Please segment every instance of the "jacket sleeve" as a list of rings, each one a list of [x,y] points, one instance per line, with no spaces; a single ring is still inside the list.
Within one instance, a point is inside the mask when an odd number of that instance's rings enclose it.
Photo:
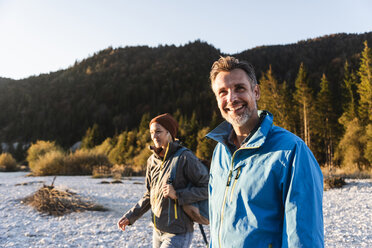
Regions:
[[[151,208],[150,199],[150,175],[152,162],[152,157],[151,155],[147,162],[146,179],[145,186],[146,184],[146,191],[141,199],[137,202],[135,206],[131,208],[128,212],[125,213],[123,217],[125,217],[129,220],[130,224],[130,225],[134,224],[136,220],[137,220]]]
[[[323,191],[323,178],[322,173],[318,164],[310,150],[304,142],[298,142],[294,149],[291,160],[284,177],[283,184],[283,194],[284,216],[282,240],[282,247],[324,247],[324,234],[322,205]]]
[[[180,157],[184,161],[180,161],[183,166],[183,172],[187,181],[191,182],[190,186],[182,189],[177,189],[177,195],[178,201],[180,205],[184,205],[203,200],[208,199],[208,189],[209,173],[207,169],[191,151],[187,151]]]

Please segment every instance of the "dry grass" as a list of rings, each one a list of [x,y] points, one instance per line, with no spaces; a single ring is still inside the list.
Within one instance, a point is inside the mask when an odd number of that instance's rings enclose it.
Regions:
[[[105,178],[112,177],[112,175],[110,167],[106,166],[94,166],[92,172],[92,178]]]
[[[361,171],[353,167],[354,168],[335,168],[331,171],[328,170],[328,168],[322,167],[322,171],[324,178],[335,177],[340,177],[354,179],[372,179],[372,169],[368,170]]]
[[[372,170],[368,171],[368,170],[361,171],[359,170],[355,167],[339,168],[335,168],[331,171],[328,170],[328,168],[322,167],[322,171],[324,179],[324,190],[328,190],[334,188],[340,188],[346,185],[345,179],[368,179],[372,178]]]
[[[107,211],[107,209],[100,205],[93,203],[88,199],[79,196],[75,193],[56,189],[52,186],[45,186],[45,185],[32,195],[24,199],[23,203],[27,204],[33,207],[40,212],[46,214],[57,216],[59,216],[73,212],[90,211]]]
[[[120,164],[114,164],[112,167],[103,165],[101,166],[94,166],[92,173],[92,177],[95,178],[112,178],[119,181],[125,176],[130,175],[135,175],[139,174],[135,172],[131,166]]]

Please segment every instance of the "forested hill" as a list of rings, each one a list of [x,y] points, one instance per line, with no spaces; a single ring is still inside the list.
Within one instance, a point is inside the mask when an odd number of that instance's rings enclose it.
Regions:
[[[293,89],[295,78],[297,75],[300,63],[303,63],[308,72],[310,82],[315,89],[319,88],[320,79],[323,73],[326,74],[331,83],[339,85],[338,83],[343,77],[343,67],[347,59],[353,70],[357,70],[359,65],[360,54],[364,47],[362,42],[366,41],[372,45],[372,32],[362,34],[335,34],[303,41],[293,44],[286,45],[266,46],[259,47],[245,51],[235,55],[240,59],[244,59],[250,61],[254,66],[258,74],[268,69],[271,64],[272,70],[278,81],[286,81]]]
[[[0,85],[2,83],[14,81],[12,79],[0,77]]]
[[[119,48],[115,49],[107,48],[82,61],[76,63],[68,69],[19,80],[0,79],[0,142],[33,142],[38,139],[54,140],[67,147],[79,140],[90,126],[97,123],[104,137],[108,137],[125,130],[129,130],[137,126],[143,114],[148,112],[151,116],[165,112],[173,113],[178,110],[190,119],[194,110],[201,125],[207,126],[212,118],[213,111],[217,111],[214,97],[210,89],[209,72],[211,65],[222,54],[219,50],[208,44],[200,41],[196,41],[179,47],[173,46],[161,46],[154,48],[144,46]],[[325,73],[334,91],[338,94],[343,75],[343,67],[347,59],[353,68],[358,68],[360,55],[365,40],[372,45],[372,32],[363,34],[338,34],[309,40],[287,45],[258,47],[236,54],[238,58],[250,61],[254,66],[259,78],[271,65],[275,76],[281,84],[284,79],[292,89],[302,61],[309,75],[310,84],[316,94],[319,90],[321,75]]]

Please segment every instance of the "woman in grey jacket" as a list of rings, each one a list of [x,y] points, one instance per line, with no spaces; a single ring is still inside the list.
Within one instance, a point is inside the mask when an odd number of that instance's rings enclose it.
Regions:
[[[208,184],[209,176],[206,168],[194,155],[190,150],[186,150],[176,157],[173,157],[176,151],[182,147],[175,138],[178,130],[178,123],[170,114],[166,113],[158,116],[151,120],[150,125],[151,138],[155,145],[151,147],[153,153],[149,158],[147,162],[146,181],[146,191],[142,199],[119,220],[118,227],[124,231],[126,226],[132,224],[151,208],[152,214],[152,220],[154,228],[153,233],[153,248],[182,247],[189,247],[191,243],[193,231],[193,222],[185,213],[182,209],[182,206],[208,198]],[[168,181],[170,176],[171,168],[177,162],[175,178],[171,185]]]

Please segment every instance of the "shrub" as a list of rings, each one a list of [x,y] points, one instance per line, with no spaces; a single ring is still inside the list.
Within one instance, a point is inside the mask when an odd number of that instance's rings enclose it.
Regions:
[[[198,132],[197,137],[197,143],[196,156],[201,159],[206,160],[211,160],[211,159],[213,152],[214,149],[216,145],[216,142],[212,140],[205,137],[209,132],[211,130],[207,127],[205,127]]]
[[[75,174],[85,175],[92,174],[94,166],[106,166],[111,167],[112,165],[109,161],[106,155],[96,152],[92,150],[86,150],[82,149],[84,150],[78,150],[74,153],[68,155],[65,159],[65,164],[66,174]]]
[[[45,154],[37,160],[33,162],[33,165],[31,169],[34,176],[55,175],[59,175],[66,174],[65,171],[64,160],[65,156],[63,152],[59,151],[51,151]]]
[[[62,153],[63,150],[53,142],[47,141],[38,140],[36,143],[31,145],[27,151],[27,157],[26,159],[32,172],[33,172],[38,160],[46,154],[53,151],[57,151],[61,153]]]
[[[345,170],[349,171],[349,173],[354,173],[358,171],[362,171],[368,169],[369,165],[368,161],[365,157],[366,148],[367,144],[367,137],[366,132],[360,122],[356,117],[355,119],[346,124],[346,128],[345,133],[343,137],[340,141],[338,147],[337,153],[335,154],[337,159],[342,159],[341,167]]]
[[[17,162],[16,161],[10,153],[2,153],[0,156],[0,171],[16,171],[18,168]]]
[[[124,174],[125,170],[125,166],[116,164],[111,168],[111,173],[113,178],[116,180],[120,180]]]
[[[340,188],[347,184],[346,183],[344,178],[339,176],[333,176],[324,179],[324,190],[327,190],[335,188]]]
[[[144,174],[145,170],[146,172],[147,162],[148,159],[152,153],[150,149],[145,148],[135,157],[134,157],[133,161],[134,165],[132,167],[133,171],[140,174]]]
[[[90,150],[79,150],[66,156],[62,151],[57,150],[53,151],[50,151],[41,156],[35,161],[32,162],[32,174],[36,176],[51,175],[85,175],[92,174],[94,167],[105,166],[111,167],[111,164],[108,160],[107,156]]]

